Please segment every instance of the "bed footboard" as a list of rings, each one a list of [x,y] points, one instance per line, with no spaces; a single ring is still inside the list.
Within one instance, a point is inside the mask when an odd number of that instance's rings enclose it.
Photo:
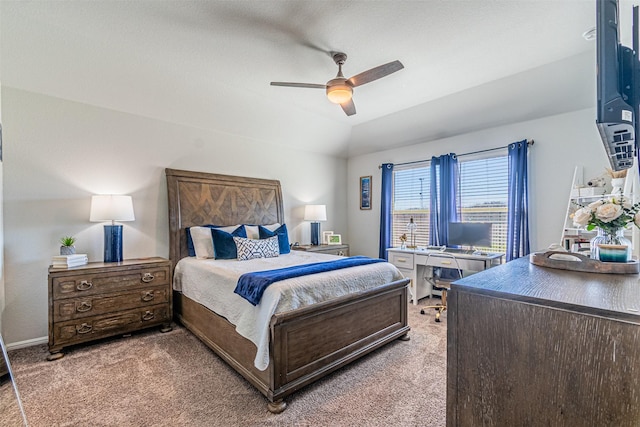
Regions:
[[[311,306],[290,312],[274,315],[271,322],[272,341],[270,351],[272,355],[274,386],[272,395],[268,396],[271,401],[275,401],[361,357],[391,341],[406,335],[409,330],[407,315],[407,289],[408,279],[403,279],[369,291]]]
[[[351,362],[396,339],[405,337],[409,330],[407,314],[409,279],[403,279],[376,288],[273,316],[270,325],[270,363],[265,371],[260,371],[252,364],[256,349],[255,345],[235,332],[235,327],[225,319],[181,294],[176,292],[174,303],[177,319],[263,394],[269,401],[268,409],[275,414],[285,409],[284,397]]]

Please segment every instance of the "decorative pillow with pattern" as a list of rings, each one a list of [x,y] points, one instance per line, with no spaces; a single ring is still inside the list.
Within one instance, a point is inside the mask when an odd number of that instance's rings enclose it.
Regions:
[[[237,251],[237,258],[239,261],[260,258],[267,258],[278,257],[280,254],[277,235],[266,239],[257,240],[238,237],[234,237],[233,239],[236,245]]]

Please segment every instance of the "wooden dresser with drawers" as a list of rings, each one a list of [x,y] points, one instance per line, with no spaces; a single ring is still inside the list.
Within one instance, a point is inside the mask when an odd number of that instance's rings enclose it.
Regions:
[[[54,360],[63,356],[62,348],[120,334],[125,334],[148,327],[161,326],[162,333],[171,330],[172,304],[171,261],[163,258],[155,257],[151,258],[126,260],[116,263],[92,262],[79,267],[67,268],[49,268],[48,283],[49,323],[49,353],[48,360]]]

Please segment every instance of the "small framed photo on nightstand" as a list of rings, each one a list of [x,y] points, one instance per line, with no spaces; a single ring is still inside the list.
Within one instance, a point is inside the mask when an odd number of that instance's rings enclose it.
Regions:
[[[338,245],[342,244],[341,239],[341,235],[339,234],[333,234],[329,236],[328,237],[328,245]]]
[[[328,244],[329,239],[329,236],[333,235],[333,231],[323,231],[322,234],[322,244]]]

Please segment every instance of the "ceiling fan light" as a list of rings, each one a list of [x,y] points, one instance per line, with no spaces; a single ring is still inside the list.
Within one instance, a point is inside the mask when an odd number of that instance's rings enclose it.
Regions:
[[[327,96],[330,102],[337,104],[341,104],[348,101],[352,98],[352,94],[353,90],[349,85],[345,84],[337,84],[327,88]]]

